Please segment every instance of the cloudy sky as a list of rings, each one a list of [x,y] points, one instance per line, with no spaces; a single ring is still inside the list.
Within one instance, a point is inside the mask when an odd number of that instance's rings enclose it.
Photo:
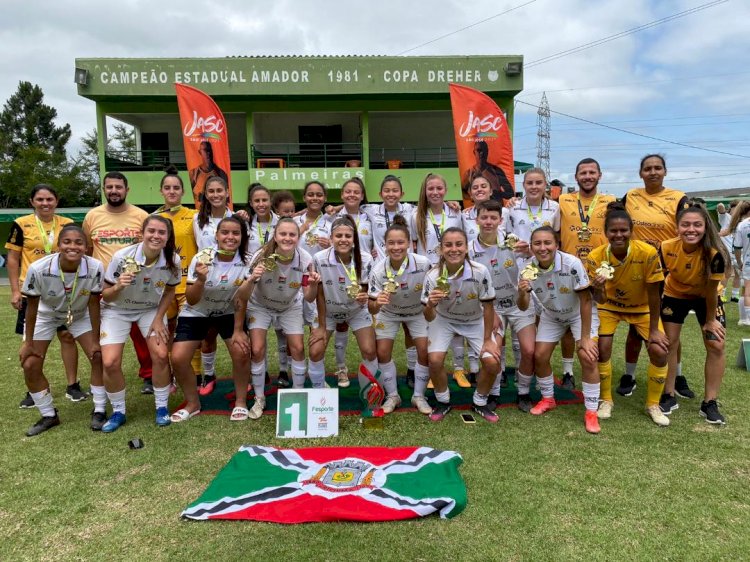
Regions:
[[[278,0],[271,2],[202,0],[162,1],[122,0],[116,3],[76,0],[54,3],[4,1],[0,28],[0,102],[9,98],[23,79],[42,86],[47,102],[58,110],[60,122],[70,123],[73,131],[72,151],[95,123],[94,103],[76,95],[73,74],[75,57],[203,57],[235,55],[347,55],[395,55],[419,46],[408,55],[523,54],[526,63],[524,91],[518,98],[514,139],[516,160],[536,162],[536,106],[545,90],[551,107],[551,175],[571,184],[576,161],[584,157],[596,157],[604,167],[603,190],[617,194],[641,183],[636,175],[640,157],[649,152],[665,154],[669,168],[668,185],[685,191],[750,186],[750,66],[747,55],[750,51],[750,2],[739,0],[712,2],[708,0],[480,0],[380,1]],[[546,62],[537,61],[645,25],[647,29]],[[650,23],[708,4],[716,4],[689,15],[648,27]],[[604,128],[597,123],[633,133]],[[505,15],[494,16],[517,6]]]

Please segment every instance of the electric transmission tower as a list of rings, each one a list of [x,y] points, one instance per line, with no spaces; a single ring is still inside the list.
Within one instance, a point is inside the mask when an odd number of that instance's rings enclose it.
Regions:
[[[548,181],[550,180],[550,111],[548,102],[546,96],[546,92],[544,92],[537,113],[537,167],[541,168],[545,173]]]

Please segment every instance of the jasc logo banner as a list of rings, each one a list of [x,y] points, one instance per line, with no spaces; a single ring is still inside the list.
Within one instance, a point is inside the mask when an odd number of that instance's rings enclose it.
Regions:
[[[223,114],[211,97],[196,88],[177,83],[175,87],[183,134],[184,148],[191,186],[196,208],[199,208],[207,180],[212,177],[220,177],[228,184],[230,207],[232,200],[230,178],[229,179],[230,168],[229,147],[226,124]]]
[[[493,100],[482,92],[465,86],[450,84],[450,96],[452,109],[456,146],[464,203],[468,206],[472,204],[469,195],[469,188],[473,180],[479,177],[485,177],[492,190],[491,198],[504,203],[515,195],[513,150],[510,135],[504,114]]]

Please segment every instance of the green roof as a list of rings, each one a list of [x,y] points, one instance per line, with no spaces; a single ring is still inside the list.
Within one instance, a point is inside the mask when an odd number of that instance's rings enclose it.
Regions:
[[[33,209],[29,208],[22,209],[18,208],[8,208],[4,209],[0,209],[0,223],[10,223],[18,218],[34,213]],[[85,216],[91,208],[79,207],[73,208],[59,208],[54,212],[58,215],[70,218],[77,223],[82,223]]]

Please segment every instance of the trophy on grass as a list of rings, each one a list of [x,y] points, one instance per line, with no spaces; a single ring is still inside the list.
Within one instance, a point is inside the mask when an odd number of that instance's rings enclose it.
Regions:
[[[359,370],[360,382],[363,376],[367,381],[360,389],[359,394],[363,404],[363,409],[361,413],[361,422],[364,428],[370,430],[382,430],[384,427],[384,412],[381,406],[385,397],[384,389],[377,379],[379,371],[374,376],[362,363]]]

